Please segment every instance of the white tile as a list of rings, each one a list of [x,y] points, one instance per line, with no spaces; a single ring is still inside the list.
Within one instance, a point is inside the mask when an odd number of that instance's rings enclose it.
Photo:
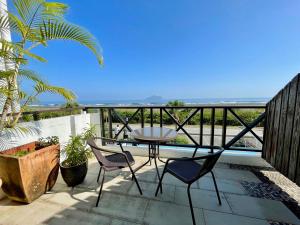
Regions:
[[[168,202],[174,201],[175,190],[175,186],[171,185],[163,184],[163,192],[161,195],[160,190],[156,198],[155,196],[155,192],[158,185],[157,183],[139,182],[140,185],[143,193],[143,197],[165,201],[170,201]],[[136,184],[134,183],[129,192],[130,195],[140,196],[138,189]]]
[[[269,225],[268,221],[259,219],[241,216],[225,213],[218,212],[206,210],[204,210],[204,216],[206,225]]]
[[[217,178],[226,179],[236,180],[241,181],[256,182],[260,182],[260,181],[255,175],[255,174],[249,171],[245,170],[232,169],[220,168],[215,168],[213,171],[215,175]]]
[[[42,221],[44,222],[41,224],[54,225],[75,225],[73,224],[80,225],[95,225],[93,224],[110,225],[112,220],[108,217],[101,215],[93,213],[86,212],[84,211],[80,211],[76,209],[71,209],[67,208],[56,214],[50,219],[46,221]]]
[[[134,220],[137,222],[141,222],[142,221],[147,204],[148,200],[142,198],[130,196],[115,194],[104,192],[101,199],[100,200],[99,205],[98,207],[94,207],[93,206],[92,211],[96,213],[100,213],[114,217],[119,217]]]
[[[245,194],[247,193],[244,188],[239,181],[232,180],[228,179],[227,180],[218,178],[216,178],[216,181],[219,191],[224,192],[239,194]],[[210,190],[215,191],[215,188],[214,183],[212,177],[203,177],[198,180],[199,188],[202,189]]]
[[[230,208],[223,194],[221,192],[220,194],[222,205],[219,205],[216,192],[212,191],[197,189],[191,189],[191,197],[193,205],[193,207],[208,209],[223,212],[231,212]],[[187,188],[180,187],[176,187],[175,194],[175,203],[179,204],[183,204],[189,206],[189,204],[187,192]]]
[[[145,222],[150,225],[187,225],[192,224],[192,218],[190,208],[185,206],[182,206],[170,203],[164,202],[155,201],[151,200],[145,214],[144,222]],[[205,225],[204,220],[203,213],[202,209],[199,209],[195,208],[194,211],[196,223],[198,225]]]
[[[176,186],[187,187],[187,184],[181,181],[172,175],[168,173],[167,172],[164,176],[162,183],[165,184],[175,185]],[[192,188],[198,188],[198,183],[196,182],[194,182],[191,187]],[[158,179],[156,181],[158,184]]]
[[[282,202],[273,200],[256,198],[251,197],[247,196],[230,194],[225,194],[229,204],[234,214],[242,215],[252,217],[270,220],[276,221],[296,224],[300,224],[300,222],[296,216],[285,206]]]

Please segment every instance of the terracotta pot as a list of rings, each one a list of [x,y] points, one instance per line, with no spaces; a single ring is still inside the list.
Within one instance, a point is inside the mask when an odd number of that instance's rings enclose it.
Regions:
[[[0,178],[0,200],[4,198],[5,196],[5,195],[1,188],[2,184],[2,180]]]
[[[56,182],[59,170],[59,159],[60,145],[55,145],[49,146],[38,150],[34,150],[36,146],[37,142],[33,142],[0,152],[0,176],[3,182],[2,189],[9,198],[13,200],[28,203],[33,201],[52,188]],[[22,150],[31,151],[24,156],[20,157],[12,155]]]

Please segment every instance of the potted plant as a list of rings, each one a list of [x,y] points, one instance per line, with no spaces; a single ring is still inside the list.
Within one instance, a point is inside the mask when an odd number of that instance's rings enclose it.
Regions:
[[[65,159],[61,162],[60,167],[62,176],[67,185],[73,187],[83,182],[86,176],[88,168],[88,159],[91,155],[91,151],[86,144],[87,140],[95,135],[95,127],[90,127],[92,128],[87,129],[81,134],[75,136],[71,136],[69,141],[64,149],[64,153]]]
[[[57,179],[59,168],[59,155],[60,149],[58,137],[54,136],[53,137],[43,138],[36,141],[0,152],[0,176],[3,182],[2,189],[7,196],[11,199],[22,202],[29,203],[33,201],[52,188],[55,184]]]

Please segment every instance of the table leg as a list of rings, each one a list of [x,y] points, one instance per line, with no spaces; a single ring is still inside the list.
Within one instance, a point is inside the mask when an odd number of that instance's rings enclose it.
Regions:
[[[145,166],[150,162],[150,167],[151,165],[151,154],[150,149],[150,145],[149,143],[148,150],[149,156],[147,161],[143,164],[135,169],[134,172],[138,171],[140,169]],[[132,179],[133,181],[133,176]]]
[[[152,147],[154,159],[155,166],[158,178],[158,180],[160,180],[160,176],[158,167],[157,163],[158,153],[157,155],[159,148],[159,144],[153,144]],[[162,185],[161,183],[160,188],[161,194],[162,192]]]
[[[161,157],[159,157],[160,153],[159,144],[157,145],[158,147],[158,160],[162,162],[162,163],[166,163],[166,162],[159,158]]]

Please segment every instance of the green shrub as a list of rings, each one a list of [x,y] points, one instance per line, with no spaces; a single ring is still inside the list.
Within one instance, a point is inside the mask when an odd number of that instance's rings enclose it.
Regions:
[[[178,135],[174,141],[174,143],[179,144],[189,144],[189,140],[185,137],[184,136],[180,136]]]

